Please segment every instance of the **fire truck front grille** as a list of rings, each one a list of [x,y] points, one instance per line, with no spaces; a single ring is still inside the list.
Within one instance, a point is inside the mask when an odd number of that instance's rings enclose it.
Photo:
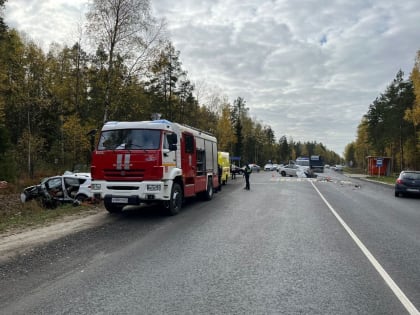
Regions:
[[[145,172],[145,170],[143,169],[137,169],[123,170],[109,169],[105,169],[104,172],[104,176],[106,180],[131,179],[138,181],[139,181],[143,180]]]
[[[140,188],[137,186],[107,186],[107,189],[114,190],[121,190],[125,191],[130,190],[137,190]]]

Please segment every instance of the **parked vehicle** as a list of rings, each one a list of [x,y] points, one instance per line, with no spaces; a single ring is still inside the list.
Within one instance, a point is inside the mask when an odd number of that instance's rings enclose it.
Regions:
[[[80,173],[66,173],[63,175],[55,176],[46,178],[41,181],[40,184],[27,187],[24,189],[20,196],[21,202],[26,202],[37,198],[45,208],[56,208],[59,204],[70,203],[77,205],[93,196],[90,189],[91,179],[90,174]]]
[[[227,152],[218,151],[218,163],[222,168],[222,173],[221,178],[223,186],[224,185],[227,183],[229,177],[230,171],[230,162],[229,153]]]
[[[249,164],[248,164],[252,171],[253,172],[259,172],[260,170],[260,166],[259,166],[256,164],[251,163]],[[245,167],[246,167],[245,165],[241,167],[241,173],[242,175],[245,171]]]
[[[308,157],[299,157],[295,160],[295,164],[301,166],[305,168],[309,168],[310,166],[310,161]]]
[[[311,155],[310,158],[309,163],[310,169],[314,172],[323,173],[324,171],[324,162],[322,156],[318,155]]]
[[[265,163],[264,170],[265,171],[272,171],[273,169],[273,164],[271,163],[267,163],[266,165]]]
[[[253,172],[260,172],[261,167],[259,165],[255,164],[249,164],[250,167]]]
[[[398,197],[406,195],[420,195],[420,171],[402,171],[396,181],[395,186],[395,196]]]
[[[295,164],[287,164],[289,165],[284,165],[279,168],[278,171],[280,175],[284,177],[289,176],[297,176],[297,171],[299,170],[299,166]]]
[[[234,164],[232,164],[231,167],[231,174],[234,178],[235,175],[239,175],[243,174],[243,169],[238,166]]]
[[[179,212],[186,197],[199,196],[206,200],[213,199],[214,189],[218,187],[217,146],[217,141],[214,136],[201,130],[165,120],[155,120],[153,121],[121,122],[108,122],[102,128],[98,144],[92,155],[91,171],[92,177],[92,188],[95,198],[103,200],[105,208],[111,213],[121,212],[126,205],[139,205],[143,203],[161,203],[172,216]]]

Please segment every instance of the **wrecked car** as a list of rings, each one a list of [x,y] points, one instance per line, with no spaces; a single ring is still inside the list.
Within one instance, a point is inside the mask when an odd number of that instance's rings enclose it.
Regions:
[[[65,175],[54,176],[43,179],[40,184],[27,187],[24,189],[20,196],[22,203],[35,199],[40,201],[42,206],[46,208],[55,208],[59,205],[66,203],[70,203],[74,205],[79,205],[84,201],[92,197],[90,189],[91,178],[90,174],[82,173],[70,173],[66,172]]]

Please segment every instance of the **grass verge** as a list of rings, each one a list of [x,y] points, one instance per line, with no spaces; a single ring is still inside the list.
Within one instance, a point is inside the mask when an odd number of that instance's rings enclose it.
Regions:
[[[83,204],[79,206],[74,206],[70,204],[65,204],[54,209],[46,209],[41,207],[35,200],[22,204],[16,204],[12,207],[0,210],[0,234],[8,234],[19,231],[47,225],[53,222],[69,216],[79,216],[86,215],[92,212],[97,212],[99,208],[97,205]]]
[[[389,184],[395,184],[397,177],[393,176],[379,176],[381,177],[375,176],[367,176],[369,177],[365,177],[370,180],[384,183]]]

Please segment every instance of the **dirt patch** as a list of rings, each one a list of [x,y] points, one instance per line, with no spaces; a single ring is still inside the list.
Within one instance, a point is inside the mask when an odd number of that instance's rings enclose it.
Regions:
[[[107,211],[100,205],[84,205],[80,206],[80,210],[76,213],[55,218],[43,224],[38,224],[34,226],[16,226],[8,228],[4,231],[0,232],[0,262],[10,258],[17,254],[21,254],[34,246],[59,238],[65,235],[83,230],[106,221],[109,217]],[[4,193],[4,190],[0,194],[0,218],[9,219],[14,216],[18,216],[25,210],[23,205],[20,200],[20,193]],[[55,211],[53,210],[44,210],[47,211]]]
[[[99,207],[93,210],[81,212],[80,214],[62,217],[50,223],[46,226],[40,226],[33,228],[22,228],[11,230],[4,234],[0,235],[0,262],[7,260],[18,254],[22,254],[34,247],[59,238],[69,234],[74,233],[101,224],[108,222],[111,219],[107,211]]]

